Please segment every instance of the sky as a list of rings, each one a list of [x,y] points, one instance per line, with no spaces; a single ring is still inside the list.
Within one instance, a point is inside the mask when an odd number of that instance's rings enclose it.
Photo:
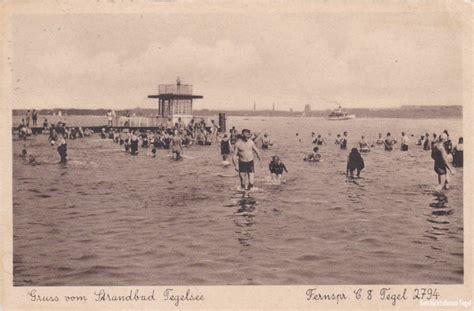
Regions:
[[[13,108],[104,108],[108,109],[151,108],[158,106],[156,100],[148,99],[147,95],[156,94],[158,84],[172,84],[179,75],[183,84],[193,84],[195,93],[205,97],[195,102],[195,108],[232,110],[252,109],[255,102],[258,109],[271,109],[274,102],[277,110],[303,110],[304,105],[310,104],[312,109],[335,109],[339,104],[346,108],[383,108],[404,105],[462,105],[462,39],[457,22],[444,13],[321,13],[258,11],[220,13],[211,10],[201,13],[183,14],[177,11],[148,14],[28,14],[15,16],[12,27]]]

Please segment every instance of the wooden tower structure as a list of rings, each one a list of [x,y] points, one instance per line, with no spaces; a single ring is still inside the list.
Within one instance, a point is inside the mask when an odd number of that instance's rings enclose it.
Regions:
[[[158,111],[157,118],[161,119],[164,121],[170,120],[175,124],[180,119],[187,124],[193,117],[193,99],[201,99],[204,97],[200,95],[193,95],[193,86],[189,84],[182,84],[178,76],[176,84],[162,84],[158,86],[158,95],[148,95],[148,98],[158,98]]]

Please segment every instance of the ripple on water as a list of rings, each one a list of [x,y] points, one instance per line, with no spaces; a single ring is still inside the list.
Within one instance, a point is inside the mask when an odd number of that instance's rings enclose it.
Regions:
[[[351,146],[361,134],[371,139],[386,131],[399,133],[402,129],[409,133],[439,132],[441,128],[448,128],[454,139],[462,133],[462,122],[455,120],[419,120],[415,122],[393,119],[359,119],[338,123],[312,118],[279,118],[274,122],[230,117],[228,122],[239,129],[248,127],[257,132],[265,129],[275,142],[273,149],[263,152],[263,169],[256,165],[256,186],[261,190],[244,199],[234,190],[238,184],[237,176],[221,177],[215,175],[232,175],[233,171],[220,168],[219,148],[194,146],[186,150],[187,158],[177,162],[165,157],[168,151],[158,150],[158,157],[151,159],[143,149],[136,158],[126,154],[120,146],[106,139],[91,138],[68,141],[68,152],[72,160],[66,169],[54,164],[31,166],[13,156],[14,285],[128,285],[132,283],[141,285],[188,284],[205,285],[279,284],[458,283],[463,282],[463,227],[462,170],[452,178],[452,188],[443,195],[433,195],[436,182],[430,155],[411,145],[408,155],[395,150],[389,153],[376,146],[370,154],[364,155],[366,167],[362,173],[363,178],[348,182],[344,172],[348,151],[341,151],[332,141],[337,133],[348,130]],[[57,154],[48,144],[46,136],[39,135],[26,142],[29,152],[45,163],[58,161]],[[278,154],[289,169],[281,185],[271,185],[267,165],[273,154]],[[322,133],[329,143],[321,147],[322,163],[304,163],[301,155],[312,150],[311,131]],[[13,141],[13,155],[20,154],[23,141]],[[382,267],[401,267],[398,274]]]

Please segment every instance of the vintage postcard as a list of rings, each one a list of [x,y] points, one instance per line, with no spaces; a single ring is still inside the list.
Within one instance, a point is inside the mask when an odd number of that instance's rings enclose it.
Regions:
[[[462,139],[472,131],[473,4],[469,1],[245,1],[239,2],[134,0],[46,1],[0,1],[1,79],[1,190],[2,261],[0,310],[90,309],[210,310],[417,309],[472,309],[472,144]]]

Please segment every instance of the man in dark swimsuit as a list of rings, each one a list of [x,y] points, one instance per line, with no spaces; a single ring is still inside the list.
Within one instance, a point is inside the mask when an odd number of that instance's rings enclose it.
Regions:
[[[240,181],[242,189],[249,190],[253,187],[254,181],[254,168],[253,153],[255,152],[259,160],[261,166],[261,157],[257,148],[254,142],[250,139],[252,135],[249,129],[243,129],[242,132],[242,140],[237,141],[235,145],[234,157],[232,158],[235,169],[239,174]],[[236,163],[235,158],[239,159],[238,160],[238,168]]]
[[[227,161],[227,158],[230,156],[231,152],[231,144],[227,134],[224,134],[224,135],[221,141],[221,153],[223,161]]]

